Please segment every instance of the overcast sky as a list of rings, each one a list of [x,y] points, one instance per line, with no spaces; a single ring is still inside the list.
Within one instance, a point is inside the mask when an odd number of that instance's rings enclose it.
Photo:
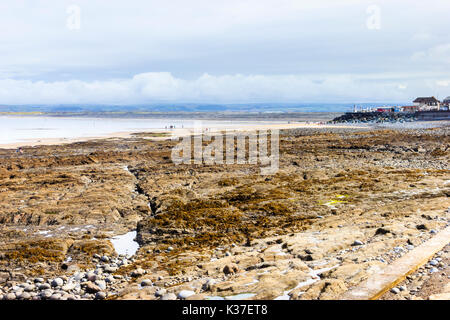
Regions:
[[[123,104],[162,102],[328,102],[409,102],[417,96],[433,95],[443,98],[450,95],[450,0],[369,1],[361,0],[164,0],[1,0],[0,5],[0,104],[38,104],[71,103]]]

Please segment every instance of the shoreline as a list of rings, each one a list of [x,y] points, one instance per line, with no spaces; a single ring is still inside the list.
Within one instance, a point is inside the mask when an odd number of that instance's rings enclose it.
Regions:
[[[133,138],[135,134],[142,133],[169,133],[170,135],[163,137],[145,137],[145,139],[152,140],[163,140],[180,137],[192,134],[192,129],[185,128],[183,129],[153,129],[133,131],[123,131],[88,137],[67,138],[63,137],[55,138],[42,138],[30,139],[26,141],[22,141],[10,143],[0,144],[0,149],[15,149],[21,147],[37,147],[41,145],[61,145],[102,139],[112,139],[117,138],[121,139],[128,138]],[[216,133],[227,129],[235,131],[245,131],[271,129],[279,129],[277,130],[288,129],[315,128],[339,128],[343,129],[358,128],[363,129],[369,127],[362,125],[340,125],[320,124],[312,123],[308,124],[304,123],[267,124],[268,121],[264,121],[264,124],[251,124],[237,128],[224,126],[216,127],[209,131],[202,131],[209,133]]]

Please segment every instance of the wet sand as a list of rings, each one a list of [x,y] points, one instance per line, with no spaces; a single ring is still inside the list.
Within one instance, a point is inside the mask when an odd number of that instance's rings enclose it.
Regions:
[[[189,135],[193,133],[193,129],[185,128],[181,129],[153,129],[133,131],[126,131],[90,137],[68,138],[63,137],[57,138],[30,139],[26,141],[4,144],[0,144],[0,149],[12,149],[29,146],[33,147],[43,145],[58,145],[89,141],[101,139],[128,138],[133,138],[134,135],[140,133],[165,133],[169,135],[162,137],[146,137],[146,139],[155,140],[167,140],[165,139],[180,137]],[[206,129],[207,128],[203,127],[203,132],[212,134],[226,130],[238,131],[271,130],[293,129],[304,128],[339,128],[343,129],[350,128],[367,128],[367,125],[362,124],[358,125],[330,125],[314,123],[298,123],[272,124],[265,122],[260,122],[262,123],[247,124],[237,127],[224,125]]]

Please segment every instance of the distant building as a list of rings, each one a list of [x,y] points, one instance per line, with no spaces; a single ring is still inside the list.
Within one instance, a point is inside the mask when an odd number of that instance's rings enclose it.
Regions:
[[[433,96],[434,97],[419,97],[412,102],[416,105],[422,106],[420,105],[434,106],[438,106],[440,103],[440,101]]]
[[[393,107],[380,107],[375,110],[378,112],[395,112],[395,108]]]
[[[404,106],[400,108],[402,109],[401,110],[404,112],[415,112],[419,110],[419,106]]]
[[[425,111],[426,110],[439,110],[441,102],[433,96],[431,97],[419,97],[413,101],[414,105],[419,107],[419,110]]]
[[[450,96],[449,96],[443,100],[443,104],[447,106],[449,106],[450,104]]]

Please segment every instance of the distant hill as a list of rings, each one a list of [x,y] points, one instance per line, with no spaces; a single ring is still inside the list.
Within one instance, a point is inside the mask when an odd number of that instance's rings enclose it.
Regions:
[[[354,103],[271,103],[227,104],[206,104],[184,103],[175,103],[173,104],[126,105],[73,105],[69,104],[65,105],[6,105],[0,106],[0,112],[94,112],[344,112],[351,111],[353,107]],[[399,105],[394,103],[364,103],[356,105],[364,107],[369,107],[391,105]]]

